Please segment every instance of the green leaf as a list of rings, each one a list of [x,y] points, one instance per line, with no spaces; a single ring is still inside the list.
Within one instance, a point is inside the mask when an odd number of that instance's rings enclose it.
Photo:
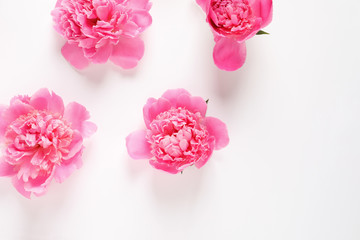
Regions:
[[[208,98],[206,101],[206,104],[208,104],[209,100]]]
[[[263,34],[269,35],[269,33],[262,30],[259,31],[255,34],[258,35],[265,35]]]

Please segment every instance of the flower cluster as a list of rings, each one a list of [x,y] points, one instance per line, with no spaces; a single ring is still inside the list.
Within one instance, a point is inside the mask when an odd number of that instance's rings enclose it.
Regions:
[[[183,171],[186,167],[194,165],[200,169],[208,160],[214,149],[220,149],[226,146],[229,141],[226,125],[218,119],[213,117],[206,117],[207,103],[202,98],[192,96],[184,89],[167,90],[159,99],[149,98],[143,109],[144,118],[147,129],[136,131],[129,135],[126,140],[127,148],[129,155],[135,159],[150,159],[150,164],[154,167],[173,174]]]
[[[53,178],[60,183],[64,180],[76,169],[80,168],[82,164],[83,138],[91,136],[96,130],[96,125],[91,122],[87,121],[90,117],[85,107],[77,103],[73,102],[64,107],[62,99],[54,93],[50,93],[47,89],[41,89],[30,97],[28,96],[17,96],[12,99],[9,106],[0,106],[0,141],[4,147],[2,155],[0,159],[0,176],[7,176],[12,177],[13,186],[25,197],[30,198],[32,193],[38,196],[45,194],[48,186]]]
[[[211,28],[214,35],[215,45],[213,53],[214,62],[221,70],[233,71],[238,69],[244,64],[246,57],[246,50],[245,41],[252,37],[259,32],[259,30],[267,26],[272,21],[272,0],[196,0],[205,12],[207,16],[207,21]]]
[[[114,63],[126,69],[135,67],[144,54],[144,44],[139,35],[153,22],[149,12],[151,5],[148,0],[58,0],[55,8],[52,13],[55,24],[56,31],[62,35],[67,41],[61,50],[64,57],[75,67],[79,69],[85,68],[90,62],[95,63],[104,63],[109,59]]]

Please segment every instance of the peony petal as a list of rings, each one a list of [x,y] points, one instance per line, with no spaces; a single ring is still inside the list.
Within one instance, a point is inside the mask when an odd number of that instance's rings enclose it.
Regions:
[[[49,90],[45,88],[39,90],[34,94],[33,94],[30,100],[30,105],[34,107],[35,109],[40,110],[47,110],[54,113],[58,113],[63,116],[64,110],[64,104],[62,98],[57,95],[53,92],[50,94]]]
[[[229,141],[229,138],[227,128],[225,124],[220,120],[216,118],[212,117],[206,117],[205,122],[205,124],[210,135],[215,137],[215,149],[218,150],[228,145]]]
[[[61,50],[62,54],[66,60],[76,68],[78,69],[82,69],[88,66],[90,62],[89,61],[84,55],[83,50],[77,46],[78,45],[66,43],[62,48]]]
[[[151,3],[149,3],[149,0],[129,0],[128,3],[128,7],[132,9],[139,9],[148,10],[146,11],[150,10],[151,6]]]
[[[173,174],[176,174],[182,170],[179,170],[174,166],[169,165],[165,163],[160,163],[154,160],[150,160],[149,162],[154,168],[165,171],[166,172]]]
[[[198,161],[196,161],[194,165],[199,169],[205,165],[210,158],[213,152],[215,145],[215,140],[213,136],[209,139],[210,147],[210,148],[209,152],[208,152],[202,156],[201,157]]]
[[[273,8],[272,0],[250,0],[249,2],[252,9],[254,15],[261,18],[262,19],[261,28],[263,28],[267,26],[272,20],[272,16]]]
[[[179,95],[177,105],[177,107],[183,107],[194,113],[199,112],[204,118],[206,113],[207,107],[206,101],[203,98],[199,97],[191,97],[187,95],[183,94],[181,95]]]
[[[159,114],[168,110],[171,108],[171,104],[170,103],[167,99],[163,98],[160,98],[152,104],[151,105],[148,109],[148,112],[143,116],[147,115],[148,119],[144,119],[147,127]],[[145,109],[144,110],[145,112]]]
[[[5,161],[5,157],[1,157],[0,160],[0,177],[11,176],[15,175],[17,173],[14,170],[14,166],[9,164]]]
[[[54,168],[51,173],[47,175],[38,175],[35,179],[29,178],[29,180],[23,184],[25,191],[31,192],[34,193],[39,196],[45,194],[47,190],[47,187],[51,182],[53,178],[54,172]]]
[[[56,7],[60,7],[62,2],[62,0],[57,0],[55,8]]]
[[[146,130],[139,130],[134,132],[127,136],[126,141],[126,145],[128,153],[132,159],[148,159],[152,157],[151,151],[151,147],[146,138]]]
[[[152,120],[151,118],[150,120],[149,109],[151,108],[152,104],[156,102],[157,100],[154,98],[149,98],[143,108],[143,114],[145,125],[148,127]]]
[[[127,38],[124,37],[120,38],[119,43],[115,46],[114,46],[110,60],[117,65],[121,66],[122,68],[127,69],[134,68],[137,64],[139,60],[143,57],[144,53],[144,45],[143,41],[139,38]]]
[[[96,131],[96,125],[87,121],[86,120],[90,118],[90,114],[89,113],[84,106],[81,105],[75,102],[73,102],[68,104],[65,110],[64,117],[67,120],[72,123],[71,124],[72,128],[77,130],[81,133],[83,137],[89,137],[90,135]]]
[[[108,21],[109,17],[109,11],[111,9],[107,6],[100,6],[96,8],[96,13],[98,17],[99,19],[100,17],[100,20],[104,21]]]
[[[97,127],[94,123],[89,121],[85,121],[86,122],[83,122],[82,129],[82,131],[83,129],[82,134],[84,138],[87,138],[91,136],[97,131]]]
[[[27,114],[31,111],[35,109],[34,108],[28,104],[21,101],[22,100],[16,99],[18,100],[13,101],[9,107],[2,110],[2,114],[0,122],[0,138],[4,136],[7,128],[11,122],[12,122],[18,118],[19,116]]]
[[[31,192],[25,190],[24,186],[24,182],[21,177],[21,179],[18,179],[15,175],[12,179],[12,182],[16,190],[25,197],[29,199],[30,199],[31,193]]]
[[[246,57],[246,47],[245,42],[239,43],[233,39],[229,38],[222,38],[218,41],[217,41],[213,51],[213,56],[215,64],[221,69],[223,70],[230,71],[234,71],[238,69],[244,64]]]
[[[7,127],[7,122],[6,124],[3,120],[3,112],[5,112],[6,108],[6,106],[4,105],[0,105],[0,142],[3,138]]]
[[[108,43],[104,44],[106,45],[100,47],[96,49],[96,53],[90,58],[93,63],[104,63],[108,60],[112,53],[112,48],[113,50],[112,44]]]
[[[205,13],[207,13],[207,9],[210,2],[209,0],[196,0],[197,4],[202,8]]]
[[[191,96],[191,95],[187,90],[180,88],[178,89],[171,89],[166,91],[162,96],[162,98],[168,99],[172,106],[177,107],[178,97],[181,95],[186,95]]]
[[[72,141],[68,147],[69,151],[66,155],[64,153],[63,158],[63,163],[68,161],[81,151],[83,147],[83,139],[81,135],[78,131],[74,131],[74,133]]]
[[[85,148],[82,147],[72,158],[64,162],[60,165],[55,167],[54,177],[57,182],[61,183],[67,178],[77,169],[81,168],[82,164],[82,157],[83,149]]]
[[[150,26],[152,22],[152,18],[148,11],[144,10],[138,10],[132,12],[132,21],[134,21],[139,28],[140,26],[140,32],[144,31],[146,28]]]

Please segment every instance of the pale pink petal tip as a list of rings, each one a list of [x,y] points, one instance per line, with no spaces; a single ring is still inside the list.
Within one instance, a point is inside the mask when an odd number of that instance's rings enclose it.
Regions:
[[[44,88],[38,90],[35,94],[34,93],[30,99],[30,105],[36,109],[39,110],[46,110],[51,112],[58,113],[62,115],[64,112],[64,104],[62,98],[55,94],[54,92],[50,93],[48,89]]]
[[[96,125],[86,120],[90,119],[90,115],[88,111],[87,111],[85,107],[75,102],[73,102],[68,104],[65,110],[64,117],[64,118],[70,122],[71,122],[73,128],[81,132],[84,137],[90,137],[97,129]]]
[[[206,12],[207,6],[209,2],[209,0],[196,0],[197,3],[203,10],[204,11]]]
[[[169,164],[158,162],[153,160],[152,159],[149,163],[155,168],[166,172],[172,174],[176,174],[180,172],[182,171],[180,170],[179,170],[175,167]]]
[[[88,66],[90,62],[89,61],[84,55],[83,50],[77,46],[73,44],[66,43],[62,48],[61,50],[62,54],[66,60],[76,68],[80,70],[83,69]]]
[[[207,106],[206,102],[203,98],[194,96],[190,96],[192,95],[186,90],[181,88],[180,89],[176,89],[168,90],[161,96],[166,99],[170,102],[173,107],[183,107],[193,112],[200,112],[200,114],[204,117],[207,110]]]
[[[220,40],[216,42],[213,52],[213,56],[216,66],[223,70],[228,71],[234,71],[238,69],[245,63],[246,55],[246,47],[245,42],[239,43],[236,41],[232,39],[226,38],[221,38]]]
[[[261,18],[262,20],[262,22],[261,27],[263,28],[267,26],[272,20],[273,6],[272,0],[253,0],[251,3],[252,8],[254,15]]]
[[[210,135],[214,136],[215,140],[215,149],[218,150],[228,145],[229,141],[228,131],[226,125],[220,120],[216,118],[212,117],[206,117],[205,123],[208,131],[210,134]]]
[[[131,39],[133,38],[121,38],[116,46],[114,46],[110,60],[115,64],[125,69],[129,69],[133,68],[137,66],[139,60],[143,57],[144,53],[144,45],[143,41],[139,38]]]
[[[14,171],[14,166],[11,165],[6,162],[4,157],[3,156],[0,160],[0,177],[11,176],[15,175],[16,173],[15,169]]]
[[[146,131],[144,130],[140,130],[132,133],[126,138],[126,144],[127,150],[130,156],[134,159],[147,159],[151,158],[151,150],[150,145],[147,140],[146,137]]]

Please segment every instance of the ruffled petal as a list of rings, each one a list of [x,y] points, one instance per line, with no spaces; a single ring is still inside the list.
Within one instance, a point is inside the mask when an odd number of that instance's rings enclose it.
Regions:
[[[202,156],[201,157],[198,161],[196,161],[194,165],[199,169],[205,165],[210,158],[213,152],[215,145],[215,141],[214,137],[211,137],[209,140],[210,148],[208,152]]]
[[[6,130],[7,125],[3,120],[3,113],[6,109],[6,106],[4,105],[0,105],[0,142],[3,138]]]
[[[108,6],[100,6],[96,8],[96,13],[99,19],[103,21],[107,21],[109,18],[109,14],[110,10]]]
[[[17,173],[14,170],[14,166],[9,164],[5,161],[5,157],[1,157],[0,160],[0,177],[11,176],[15,175]]]
[[[149,110],[153,103],[155,103],[157,100],[154,98],[149,98],[143,108],[143,114],[145,125],[148,127],[151,122],[150,116],[149,114]]]
[[[110,60],[117,65],[125,69],[130,69],[135,67],[140,59],[143,57],[144,53],[144,45],[143,41],[139,38],[128,38],[122,37],[116,46],[114,46]]]
[[[67,178],[77,169],[81,168],[82,164],[82,158],[83,148],[84,150],[83,146],[72,158],[65,161],[60,165],[55,167],[54,177],[57,182],[61,183]]]
[[[78,69],[82,69],[88,66],[90,62],[89,61],[84,55],[83,50],[77,46],[78,45],[66,43],[62,48],[61,50],[62,54],[66,60],[76,68]]]
[[[263,28],[267,26],[272,20],[272,16],[273,8],[272,0],[250,0],[249,2],[252,9],[254,15],[261,18],[262,19],[261,28]]]
[[[177,107],[183,107],[194,113],[195,113],[199,112],[204,118],[207,110],[207,106],[206,102],[203,98],[199,97],[192,97],[182,94],[184,95],[179,95],[177,105]]]
[[[56,7],[60,7],[62,2],[62,0],[57,0],[55,8]]]
[[[246,47],[245,42],[240,43],[230,38],[221,38],[221,39],[217,41],[213,51],[213,56],[216,66],[223,70],[230,71],[234,71],[238,69],[245,63],[246,55]]]
[[[112,54],[112,50],[113,48],[111,44],[104,44],[104,45],[96,49],[96,53],[92,56],[91,55],[91,60],[93,63],[97,63],[101,64],[102,63],[106,63],[111,55]]]
[[[135,9],[139,9],[148,10],[146,11],[150,10],[152,4],[148,1],[150,0],[129,0],[128,5],[130,8]]]
[[[59,113],[57,114],[63,115],[64,111],[64,104],[62,98],[57,95],[53,92],[50,94],[49,90],[45,88],[39,90],[34,94],[33,94],[30,100],[30,105],[34,107],[35,109],[40,110],[47,110],[54,113]]]
[[[216,118],[212,117],[206,117],[205,122],[205,124],[210,135],[215,137],[215,149],[218,150],[228,145],[229,141],[229,138],[227,128],[225,124],[220,120]]]
[[[24,186],[24,182],[21,177],[20,179],[15,176],[12,179],[13,186],[14,186],[17,191],[25,197],[29,199],[30,199],[31,193],[31,192],[25,190]]]
[[[171,89],[166,91],[162,96],[162,98],[166,98],[170,102],[173,107],[175,107],[177,106],[178,98],[180,95],[184,95],[191,96],[191,95],[187,90],[180,88],[178,89]]]
[[[174,89],[168,90],[161,96],[166,99],[172,104],[170,105],[176,108],[179,107],[183,107],[194,113],[199,112],[200,112],[202,116],[205,116],[207,108],[207,105],[204,99],[200,97],[192,96],[191,95],[187,90],[183,89],[179,88],[181,89]]]
[[[83,147],[83,138],[80,133],[81,132],[75,131],[74,132],[72,141],[68,147],[69,151],[66,155],[63,155],[63,163],[65,163],[71,159],[81,151]]]
[[[23,186],[25,191],[33,193],[35,193],[37,196],[45,194],[47,190],[47,187],[51,182],[53,178],[54,172],[54,168],[53,171],[48,175],[39,175],[35,178],[29,178],[27,182],[24,182]]]
[[[140,27],[139,31],[142,32],[148,27],[150,26],[152,22],[152,18],[148,11],[144,10],[136,10],[132,12],[132,21],[139,27]]]
[[[151,147],[146,138],[146,130],[139,130],[134,132],[127,136],[126,141],[126,145],[128,153],[133,159],[148,159],[152,157],[151,151]]]
[[[81,133],[83,137],[88,137],[92,135],[97,129],[96,125],[88,121],[85,121],[90,118],[90,114],[89,113],[84,106],[81,105],[75,102],[73,102],[68,104],[65,110],[64,117],[67,120],[72,123],[72,128],[77,130]]]
[[[166,172],[173,174],[176,174],[182,170],[178,170],[175,166],[164,163],[161,163],[154,160],[150,160],[149,162],[154,168],[165,171]]]
[[[207,9],[210,2],[209,0],[196,0],[197,4],[202,8],[205,13],[207,13]]]
[[[11,122],[12,122],[18,118],[19,116],[28,114],[30,111],[34,110],[34,108],[28,104],[23,102],[19,99],[15,99],[8,108],[2,109],[2,115],[0,121],[0,136],[4,137],[7,128]]]
[[[171,107],[171,103],[166,99],[161,97],[157,100],[153,101],[152,98],[148,100],[147,104],[145,105],[143,109],[144,119],[146,126],[148,127],[151,122],[157,117],[157,115],[170,109]]]

